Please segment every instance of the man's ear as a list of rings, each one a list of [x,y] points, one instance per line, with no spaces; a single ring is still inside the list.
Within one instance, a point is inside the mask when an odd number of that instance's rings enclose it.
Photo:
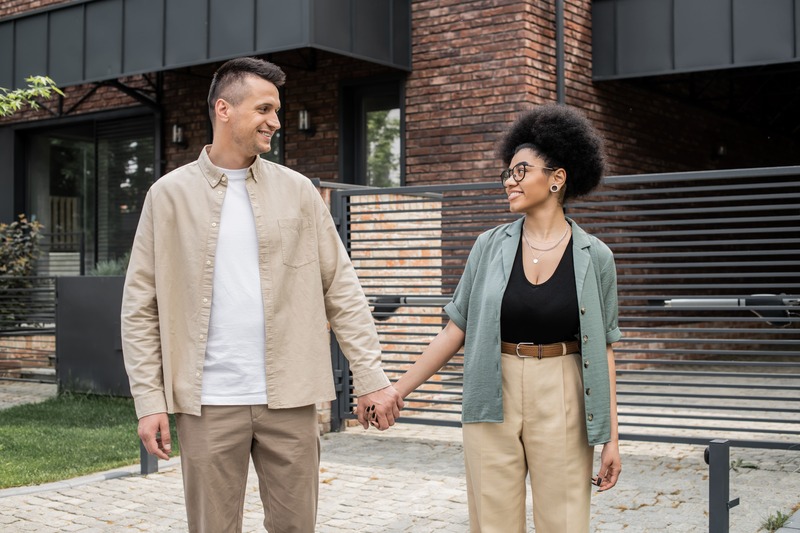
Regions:
[[[230,104],[221,98],[218,98],[216,102],[214,107],[215,111],[216,119],[221,122],[228,122],[231,109]]]

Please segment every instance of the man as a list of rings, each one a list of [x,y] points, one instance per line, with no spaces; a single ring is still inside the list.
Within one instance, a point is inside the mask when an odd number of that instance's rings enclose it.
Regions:
[[[279,67],[260,59],[238,58],[221,65],[211,83],[208,102],[214,130],[213,141],[195,161],[163,176],[150,188],[143,207],[126,278],[122,309],[122,336],[125,362],[139,419],[139,435],[149,452],[167,460],[172,446],[167,413],[176,413],[189,531],[217,533],[241,531],[245,488],[250,456],[258,474],[266,527],[271,533],[315,531],[319,466],[319,435],[315,403],[335,398],[330,359],[328,322],[349,360],[358,397],[357,414],[361,425],[386,429],[393,424],[403,403],[380,368],[380,346],[365,296],[327,209],[315,187],[304,176],[258,157],[269,150],[272,137],[278,129],[279,91],[286,77]]]

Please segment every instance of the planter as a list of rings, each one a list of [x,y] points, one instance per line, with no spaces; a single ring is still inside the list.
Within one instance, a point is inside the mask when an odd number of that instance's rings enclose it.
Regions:
[[[56,283],[56,366],[59,391],[101,394],[130,397],[130,388],[122,357],[120,326],[120,315],[124,276],[84,276],[80,277],[58,277]]]

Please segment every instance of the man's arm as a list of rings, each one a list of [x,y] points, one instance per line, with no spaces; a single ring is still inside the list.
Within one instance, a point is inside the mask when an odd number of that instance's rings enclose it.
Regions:
[[[155,266],[152,203],[150,191],[145,200],[132,249],[124,287],[121,314],[121,333],[124,361],[136,407],[136,411],[139,418],[158,413],[166,415],[167,409],[164,391],[159,320],[155,286]]]
[[[381,367],[381,351],[380,344],[368,303],[346,250],[343,245],[327,208],[315,189],[315,204],[320,271],[323,286],[326,315],[341,347],[350,364],[356,394],[359,398],[356,412],[363,427],[368,428],[370,423],[381,430],[393,425],[403,405],[402,399],[392,387]]]

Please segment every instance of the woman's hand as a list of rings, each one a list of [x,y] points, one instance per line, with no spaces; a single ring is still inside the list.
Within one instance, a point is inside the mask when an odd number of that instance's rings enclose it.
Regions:
[[[611,441],[604,444],[601,454],[601,464],[598,473],[598,482],[599,491],[604,491],[610,489],[615,486],[621,472],[621,462],[619,450],[619,446],[617,441]]]

